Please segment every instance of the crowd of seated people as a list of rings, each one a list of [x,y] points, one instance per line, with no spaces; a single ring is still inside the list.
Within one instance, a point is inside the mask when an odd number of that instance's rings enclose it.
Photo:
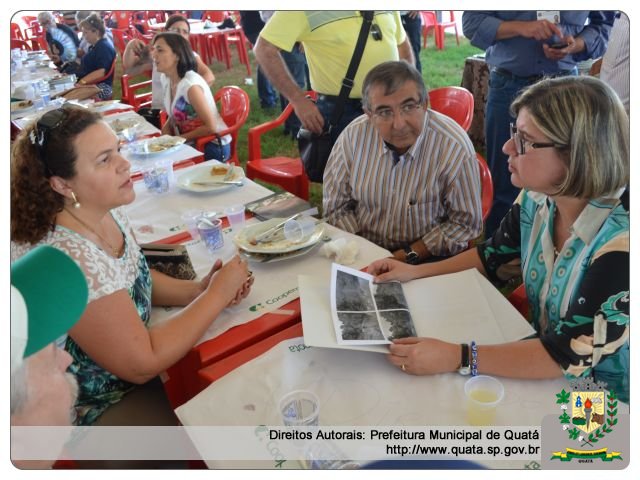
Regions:
[[[377,58],[358,79],[356,115],[335,140],[324,177],[324,212],[327,222],[389,249],[391,257],[374,261],[367,269],[380,282],[433,276],[475,268],[500,287],[521,276],[529,302],[535,337],[513,343],[477,346],[478,373],[525,379],[592,377],[607,383],[623,401],[629,402],[629,116],[615,91],[606,83],[593,77],[572,75],[541,79],[521,89],[509,105],[515,117],[508,140],[502,145],[511,184],[521,192],[495,230],[470,249],[468,245],[482,233],[480,183],[473,146],[465,132],[451,119],[430,109],[423,77],[413,65],[402,31],[387,39],[392,58]],[[79,268],[89,289],[86,308],[68,323],[60,369],[72,373],[79,387],[72,412],[77,425],[177,424],[157,376],[180,360],[195,344],[226,307],[240,303],[250,292],[254,280],[245,260],[237,256],[225,264],[217,260],[200,280],[178,280],[149,268],[122,207],[135,201],[129,162],[120,154],[118,138],[99,114],[81,108],[65,107],[45,112],[17,136],[11,148],[11,259],[15,266],[46,245],[65,253]],[[213,73],[190,48],[188,19],[174,14],[148,44],[133,40],[124,52],[123,69],[133,75],[152,70],[155,103],[168,113],[162,132],[191,140],[226,129],[212,96]],[[74,61],[80,84],[98,82],[102,98],[110,96],[113,76],[103,80],[117,55],[101,17],[93,12],[78,23],[84,40],[90,45],[76,63],[78,44],[47,11],[37,17],[47,33],[52,58],[61,66]],[[403,372],[421,376],[458,371],[465,347],[431,338],[394,339],[388,359]],[[287,89],[304,128],[320,132],[332,114],[297,96],[299,89],[291,78],[269,78],[276,87]],[[231,140],[227,135],[210,142],[205,149],[205,159],[228,160]],[[148,326],[153,305],[185,307],[161,325]],[[273,43],[256,40],[266,58],[284,46],[276,43],[281,32],[265,29]],[[286,64],[280,60],[262,71],[277,77]],[[139,395],[155,399],[143,407]],[[56,349],[40,345],[52,356]]]

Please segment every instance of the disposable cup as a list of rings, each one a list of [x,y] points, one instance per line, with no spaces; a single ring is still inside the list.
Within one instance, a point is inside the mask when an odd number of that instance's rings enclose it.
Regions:
[[[316,220],[310,217],[303,217],[297,220],[290,220],[285,223],[284,228],[284,235],[287,240],[298,243],[303,241],[313,233],[315,229]]]
[[[245,221],[245,209],[244,205],[240,204],[236,204],[227,207],[224,209],[224,213],[227,217],[230,225],[233,231],[236,232],[240,230],[244,227]]]
[[[483,375],[479,375],[470,378],[465,384],[464,390],[466,398],[467,410],[467,419],[470,425],[479,426],[493,425],[497,409],[504,396],[504,388],[501,382],[494,377]]]
[[[152,193],[160,194],[168,192],[171,186],[174,182],[172,161],[168,159],[157,161],[142,168],[143,179],[146,187]]]
[[[192,238],[195,239],[199,238],[199,233],[197,225],[198,219],[202,216],[203,212],[200,210],[195,209],[187,210],[181,214],[181,219],[183,223],[189,232]]]
[[[204,243],[208,251],[212,254],[224,246],[224,239],[222,229],[222,221],[216,217],[215,213],[204,213],[198,220],[197,227],[200,237]]]
[[[296,390],[288,393],[282,397],[279,403],[279,407],[282,417],[284,426],[307,427],[318,426],[319,418],[319,398],[312,392],[304,390]]]

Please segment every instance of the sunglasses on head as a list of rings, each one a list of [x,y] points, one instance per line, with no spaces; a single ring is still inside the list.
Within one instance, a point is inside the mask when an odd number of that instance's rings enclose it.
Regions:
[[[59,127],[66,119],[68,115],[68,109],[62,107],[45,113],[37,122],[35,128],[32,132],[34,136],[32,139],[32,143],[37,144],[42,150],[45,147],[49,132]]]
[[[78,108],[78,107],[65,106],[49,111],[42,115],[36,123],[35,128],[30,132],[29,137],[30,141],[38,149],[38,154],[48,173],[51,174],[51,173],[44,154],[46,151],[48,141],[53,131],[62,125],[69,115],[69,111],[73,108]]]

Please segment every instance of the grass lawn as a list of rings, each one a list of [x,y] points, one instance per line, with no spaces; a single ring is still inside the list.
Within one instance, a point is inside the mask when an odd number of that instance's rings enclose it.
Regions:
[[[444,86],[460,86],[465,58],[482,51],[470,45],[466,38],[460,36],[460,46],[457,47],[454,35],[445,35],[445,48],[437,51],[434,46],[433,37],[429,38],[427,49],[421,50],[420,57],[422,64],[423,76],[428,89],[438,88]],[[263,110],[260,106],[255,79],[256,65],[252,52],[250,52],[250,58],[254,80],[252,85],[245,85],[246,69],[238,60],[236,51],[233,61],[233,67],[228,71],[223,64],[218,61],[210,66],[216,77],[215,83],[212,88],[214,92],[222,86],[231,85],[236,85],[242,88],[249,94],[251,103],[251,111],[246,123],[240,131],[238,139],[238,154],[243,167],[246,162],[247,156],[247,132],[249,128],[273,119],[280,113],[279,109],[271,109]],[[288,136],[284,136],[282,128],[263,136],[262,151],[265,157],[273,156],[277,154],[294,157],[298,156],[297,144]],[[321,209],[322,199],[322,184],[311,184],[310,202]],[[122,72],[119,60],[116,71],[116,82],[114,82],[114,98],[120,98],[120,84],[119,79]],[[263,184],[274,191],[279,189],[271,185]]]

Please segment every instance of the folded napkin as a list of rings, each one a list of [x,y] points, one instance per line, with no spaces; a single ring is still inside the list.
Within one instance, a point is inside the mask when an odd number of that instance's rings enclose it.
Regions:
[[[349,265],[355,262],[357,256],[359,251],[359,246],[355,240],[348,241],[346,238],[339,238],[322,245],[321,252],[328,258],[333,258],[335,262],[344,265]]]

